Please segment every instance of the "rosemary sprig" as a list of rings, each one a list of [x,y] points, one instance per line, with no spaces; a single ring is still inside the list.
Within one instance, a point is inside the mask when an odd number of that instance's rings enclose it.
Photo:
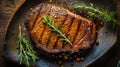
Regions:
[[[119,21],[115,18],[116,12],[107,10],[104,10],[97,7],[95,8],[93,4],[91,2],[89,6],[88,6],[85,4],[80,5],[76,4],[75,3],[73,7],[76,9],[80,8],[83,9],[87,9],[88,10],[87,14],[90,16],[97,17],[95,16],[99,14],[101,17],[102,17],[105,22],[110,22],[114,24],[112,25],[119,24],[117,22]],[[90,17],[90,19],[91,19],[91,18]]]
[[[33,47],[29,39],[25,38],[21,31],[22,27],[21,29],[21,26],[19,26],[19,31],[18,38],[19,48],[18,46],[19,50],[19,56],[18,54],[19,58],[20,64],[24,64],[26,67],[30,67],[31,64],[35,64],[36,63],[36,59],[37,59],[36,53],[33,49]]]
[[[70,38],[65,36],[62,32],[58,26],[57,24],[55,27],[54,20],[48,16],[44,16],[44,18],[43,22],[48,25],[48,26],[52,28],[52,30],[58,33],[60,37],[63,37],[65,39],[61,39],[64,41],[68,43],[72,46],[72,43],[70,42]]]

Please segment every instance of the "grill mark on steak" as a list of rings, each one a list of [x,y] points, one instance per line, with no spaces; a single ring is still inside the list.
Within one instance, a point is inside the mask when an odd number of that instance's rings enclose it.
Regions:
[[[79,20],[78,19],[74,19],[72,24],[70,28],[70,31],[69,31],[67,36],[71,37],[70,38],[70,40],[73,44],[73,40],[77,31],[77,30],[79,23],[78,24]]]
[[[76,42],[75,41],[75,37],[76,39],[77,34],[79,31],[79,29],[81,25],[81,19],[77,19],[78,23],[78,26],[74,36],[73,42],[72,43]]]
[[[48,40],[51,32],[51,28],[50,30],[49,26],[45,26],[45,28],[43,34],[41,38],[41,44],[45,46],[46,46]]]
[[[93,39],[89,37],[92,35],[89,35],[93,33],[92,32],[85,32],[88,34],[84,34],[86,35],[80,40],[82,41],[79,41],[75,46],[74,45],[72,49],[82,48],[85,49],[86,48],[90,48],[92,44],[91,45],[88,43],[91,43],[89,40]],[[88,28],[92,28],[91,27],[90,25],[87,29],[88,30],[86,31],[91,31],[89,30],[88,29]],[[84,41],[83,42],[83,40],[84,40]],[[79,44],[80,44],[80,45],[79,46]],[[76,48],[76,46],[77,46],[77,47]]]
[[[45,24],[46,25],[41,39],[41,44],[47,47],[47,44],[49,40],[49,38],[51,34],[52,29],[47,25]],[[50,11],[49,10],[48,16],[52,17],[50,18],[55,18],[55,14],[57,14],[55,12],[57,11],[52,9],[55,7],[49,7]],[[48,6],[49,6],[49,5],[48,4]],[[56,24],[56,23],[55,22],[55,24]]]
[[[59,12],[57,12],[62,10],[60,9],[59,8],[56,12],[58,13],[55,13],[54,18],[55,16],[55,26],[58,25],[56,26],[61,27],[65,20],[65,18],[67,14],[63,15],[59,14]],[[58,38],[58,34],[56,33],[51,32],[51,34],[49,38],[49,40],[47,44],[47,47],[50,48],[54,48],[54,44],[55,45]],[[53,9],[51,10],[55,10],[57,9]]]
[[[38,26],[34,27],[35,23],[39,21],[37,20],[38,18],[36,17],[36,19],[35,22],[33,23],[33,25],[31,25],[31,31],[30,34],[31,34],[31,37],[37,37],[34,40],[39,41],[39,34],[35,34],[35,33],[40,33],[40,28],[41,26],[39,26],[39,23]],[[39,11],[40,14],[42,11]],[[39,17],[39,14],[38,14]],[[31,21],[32,21],[32,18]],[[42,24],[41,25],[42,25]],[[43,27],[42,28],[43,28]]]
[[[82,38],[84,35],[86,31],[88,24],[83,20],[81,20],[81,24],[78,31],[76,36],[75,39],[74,43],[72,44],[76,44],[81,38],[82,40]],[[85,26],[86,26],[86,27],[85,28]]]
[[[64,20],[63,20],[61,25],[59,26],[62,32],[62,27],[64,23],[66,20],[67,15],[65,15]],[[58,40],[61,38],[58,36],[56,41],[53,47],[56,48],[56,46],[58,42]],[[61,44],[61,46],[62,46],[62,45]]]
[[[37,22],[39,20],[43,17],[40,17],[45,14],[43,13],[47,13],[48,10],[42,8],[45,8],[47,6],[44,6],[41,4],[42,7],[41,8],[39,11],[38,17],[36,19],[39,19],[37,20],[36,21],[35,23],[34,21],[34,25],[32,27],[33,30],[34,26],[38,25],[39,22]]]
[[[70,27],[69,32],[68,30],[67,36],[70,37],[70,41],[73,43],[75,36],[79,27],[80,23],[79,24],[80,20],[81,19],[75,19],[77,18],[73,19],[73,22]],[[71,48],[70,44],[67,44],[63,47],[66,49],[70,49]]]
[[[40,11],[42,7],[42,5],[39,5],[34,7],[36,8],[31,11],[29,17],[28,15],[28,19],[26,23],[24,24],[26,25],[28,30],[32,30],[33,26],[36,21],[38,16],[41,11]],[[38,8],[38,6],[39,6],[39,7]],[[32,20],[29,20],[30,19]],[[29,23],[28,24],[28,22],[29,22]]]
[[[32,30],[36,22],[39,17],[39,15],[42,11],[41,10],[43,6],[42,5],[38,5],[40,6],[40,8],[36,7],[38,13],[35,20],[31,26],[33,27],[31,28]],[[32,18],[31,21],[32,23]],[[34,10],[35,10],[35,9],[34,8]]]
[[[50,10],[45,11],[47,10],[43,9],[42,8],[44,8],[46,7],[43,7],[41,8],[41,12],[40,11],[39,15],[37,19],[39,20],[36,21],[34,26],[31,32],[31,36],[33,37],[37,37],[33,39],[36,40],[39,42],[41,41],[39,40],[43,33],[44,32],[40,32],[44,30],[45,26],[45,25],[42,20],[43,20],[43,16],[46,14],[48,14]],[[37,33],[37,34],[36,35],[36,33]]]
[[[73,23],[74,17],[73,17],[69,15],[68,16],[62,27],[62,31],[64,34],[66,36],[69,30],[69,28],[72,24]],[[64,46],[62,40],[64,38],[59,38],[55,46],[55,49],[59,49],[63,47]]]
[[[78,51],[77,47],[78,48],[80,48],[81,50],[81,48],[85,49],[86,48],[90,48],[92,44],[94,41],[93,39],[93,42],[91,36],[95,36],[91,33],[95,33],[94,29],[93,31],[91,27],[93,27],[94,24],[92,23],[93,24],[88,24],[88,25],[83,32],[84,33],[81,37],[80,40],[77,40],[79,41],[74,44],[76,45],[73,45],[72,50],[75,49],[73,50]],[[86,20],[84,20],[84,24],[85,22],[88,23],[88,21]],[[94,28],[95,28],[95,27],[94,26]],[[92,31],[91,32],[91,30],[92,30]],[[86,33],[86,34],[85,35],[85,33]],[[90,34],[91,34],[91,35],[90,36]],[[84,41],[83,42],[83,40],[84,40]],[[89,41],[90,40],[92,41]],[[90,44],[90,42],[91,42],[91,43]]]
[[[42,37],[46,27],[45,24],[42,22],[42,24],[44,24],[44,29],[42,31],[41,35],[39,39],[39,43],[43,44],[42,43]],[[52,8],[48,6],[45,8],[44,6],[44,10],[45,9],[48,7],[48,12],[47,13],[49,14],[44,14],[44,16],[42,16],[42,20],[41,21],[43,21],[43,17],[50,14],[51,9]],[[45,43],[44,45],[46,45]],[[47,25],[47,27],[48,27],[48,26]],[[42,27],[41,26],[41,28],[42,28]],[[49,30],[50,30],[50,29],[49,28]]]

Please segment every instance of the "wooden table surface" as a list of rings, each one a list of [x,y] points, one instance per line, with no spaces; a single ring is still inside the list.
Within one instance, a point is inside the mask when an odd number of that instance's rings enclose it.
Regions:
[[[0,67],[10,67],[8,66],[13,67],[22,67],[18,65],[9,61],[5,60],[3,56],[2,55],[2,49],[4,42],[6,27],[8,26],[8,22],[10,22],[12,17],[13,17],[15,13],[19,8],[25,1],[26,0],[0,0]],[[115,46],[105,55],[104,60],[104,61],[97,63],[93,66],[91,67],[97,67],[95,66],[99,67],[103,66],[108,67],[116,67],[117,64],[120,59],[120,41],[119,43],[120,37],[120,26],[118,26],[118,32],[117,30],[118,34],[118,40]],[[120,7],[119,3],[120,5],[120,0],[116,0],[116,4],[118,5],[116,5],[118,16],[119,18],[120,15]]]

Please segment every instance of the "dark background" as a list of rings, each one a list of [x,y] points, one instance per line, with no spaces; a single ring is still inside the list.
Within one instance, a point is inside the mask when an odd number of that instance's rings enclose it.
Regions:
[[[24,2],[26,0],[0,0],[0,67],[10,67],[8,66],[13,67],[20,67],[20,66],[13,62],[11,62],[5,59],[4,58],[2,55],[2,47],[4,43],[5,34],[6,28],[8,24],[7,23],[11,21],[11,19],[14,15],[14,14]],[[108,53],[106,53],[104,57],[100,59],[102,59],[102,61],[97,63],[91,66],[94,67],[102,67],[100,66],[109,67],[116,67],[117,64],[120,59],[120,41],[119,43],[120,37],[120,33],[119,35],[120,30],[120,26],[118,25],[117,29],[118,37],[117,42],[114,47],[112,47]],[[115,0],[116,2],[116,7],[118,15],[118,19],[120,15],[120,7],[119,3],[120,5],[120,0]]]

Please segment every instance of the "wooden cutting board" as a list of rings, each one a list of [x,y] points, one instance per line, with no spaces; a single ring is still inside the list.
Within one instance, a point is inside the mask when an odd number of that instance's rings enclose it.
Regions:
[[[26,1],[24,0],[0,0],[0,37],[1,35],[0,40],[0,67],[4,67],[4,61],[2,57],[1,56],[2,51],[3,53],[2,48],[5,40],[6,30],[9,24],[8,24],[12,19],[17,10],[21,7],[19,6],[23,6],[21,5]]]

